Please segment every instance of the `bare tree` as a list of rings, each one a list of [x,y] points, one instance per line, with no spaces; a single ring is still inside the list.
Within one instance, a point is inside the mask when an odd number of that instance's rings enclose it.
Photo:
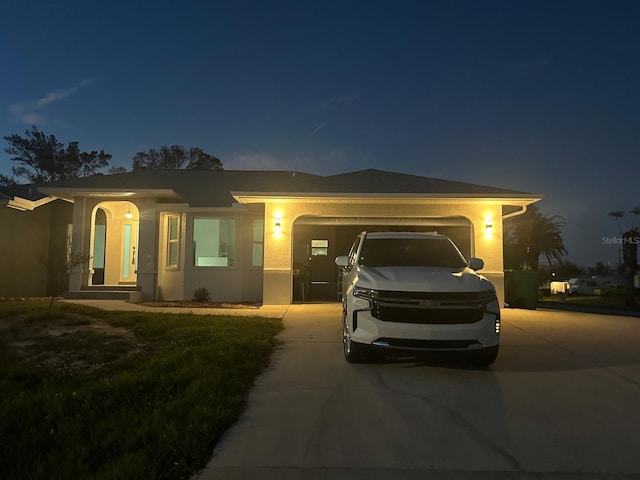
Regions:
[[[88,262],[92,257],[80,250],[77,240],[74,235],[68,243],[64,263],[52,262],[46,262],[48,266],[52,269],[52,276],[53,284],[51,290],[51,296],[49,308],[50,310],[57,295],[61,295],[65,290],[68,285],[69,279],[69,275],[77,266],[86,265],[88,268]]]

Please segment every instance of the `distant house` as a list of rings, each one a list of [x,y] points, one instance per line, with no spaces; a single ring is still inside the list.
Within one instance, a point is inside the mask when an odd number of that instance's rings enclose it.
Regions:
[[[2,234],[0,245],[11,253],[3,252],[0,296],[10,295],[19,287],[25,296],[31,291],[26,284],[5,279],[27,269],[29,279],[44,277],[48,261],[38,262],[48,238],[73,242],[75,250],[91,254],[91,261],[71,271],[67,295],[104,295],[124,289],[132,299],[157,300],[189,299],[196,288],[206,287],[214,300],[261,302],[265,304],[287,304],[298,301],[336,301],[338,297],[338,271],[333,262],[335,256],[346,253],[355,235],[362,230],[410,229],[416,231],[436,231],[450,235],[464,254],[485,259],[483,274],[496,284],[499,296],[503,298],[502,218],[524,212],[526,206],[539,200],[541,196],[512,190],[377,170],[366,170],[328,176],[286,171],[205,171],[166,170],[99,175],[42,185],[32,200],[20,196],[20,192],[6,193],[0,203],[12,208],[1,208]]]

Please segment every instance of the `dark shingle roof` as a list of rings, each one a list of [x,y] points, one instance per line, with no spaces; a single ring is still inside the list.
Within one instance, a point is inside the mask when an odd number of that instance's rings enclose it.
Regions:
[[[274,194],[350,194],[418,194],[422,196],[435,195],[469,195],[529,197],[528,193],[505,189],[372,169],[359,171],[329,176],[322,176],[300,172],[284,171],[252,171],[232,170],[210,171],[176,170],[160,170],[133,172],[109,175],[97,175],[51,183],[43,186],[43,190],[48,193],[99,190],[130,191],[151,190],[172,190],[179,198],[171,201],[184,201],[193,206],[229,206],[236,203],[231,192]]]
[[[17,197],[31,201],[41,200],[47,196],[43,193],[33,184],[27,184],[25,185],[18,185],[0,186],[0,199],[12,199]]]
[[[503,195],[507,194],[520,195],[525,193],[518,191],[441,179],[372,169],[353,172],[326,177],[327,184],[333,187],[333,191],[339,192],[346,191],[355,191],[362,193],[431,194],[462,194]]]

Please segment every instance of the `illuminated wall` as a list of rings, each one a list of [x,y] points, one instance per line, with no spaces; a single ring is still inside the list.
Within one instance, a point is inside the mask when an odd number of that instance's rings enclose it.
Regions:
[[[445,199],[404,199],[375,197],[377,198],[337,198],[329,200],[316,198],[276,199],[259,199],[265,202],[265,254],[263,304],[287,304],[291,302],[292,282],[292,250],[293,226],[296,219],[301,216],[334,217],[349,217],[361,219],[386,217],[425,218],[465,217],[470,220],[473,230],[473,236],[471,248],[472,256],[483,258],[485,266],[481,273],[494,282],[502,303],[504,295],[503,289],[502,218],[502,205],[499,201],[481,200],[472,201]]]

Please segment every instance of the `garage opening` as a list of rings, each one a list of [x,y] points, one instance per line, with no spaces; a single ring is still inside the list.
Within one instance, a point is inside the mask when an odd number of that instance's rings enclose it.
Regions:
[[[472,251],[472,226],[470,221],[463,217],[431,218],[350,218],[346,217],[332,218],[304,216],[295,221],[293,231],[293,266],[294,272],[292,297],[294,302],[299,303],[337,301],[341,300],[340,283],[340,272],[334,262],[336,256],[347,254],[356,235],[363,231],[392,231],[437,232],[447,235],[454,241],[465,257],[469,258]]]

